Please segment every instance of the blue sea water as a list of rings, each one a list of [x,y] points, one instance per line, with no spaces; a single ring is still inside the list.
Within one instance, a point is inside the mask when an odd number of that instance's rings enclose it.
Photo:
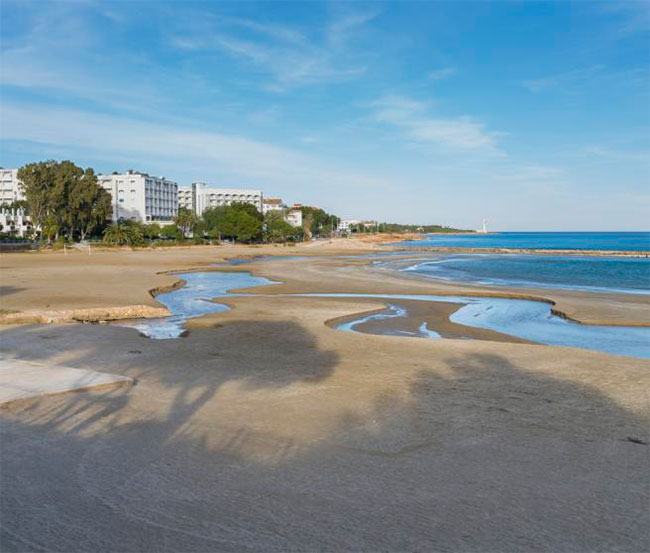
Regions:
[[[642,251],[650,253],[650,232],[499,232],[484,234],[441,235],[426,235],[423,239],[403,241],[394,245],[421,247],[487,248],[515,248],[536,250],[541,249],[574,250]]]
[[[450,281],[499,286],[522,286],[567,289],[601,292],[612,292],[642,294],[650,294],[650,258],[528,255],[506,254],[453,254],[433,256],[429,259],[420,259],[400,270],[427,277]]]

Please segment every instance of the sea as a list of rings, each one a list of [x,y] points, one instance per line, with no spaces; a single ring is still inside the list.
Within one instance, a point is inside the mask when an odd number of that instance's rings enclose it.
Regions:
[[[650,252],[650,232],[497,232],[485,234],[473,233],[469,234],[449,235],[440,234],[434,235],[427,235],[421,239],[404,241],[394,245],[421,247],[483,248],[504,248],[542,250],[588,250],[633,251]]]
[[[442,254],[416,260],[409,264],[402,264],[401,271],[433,279],[496,286],[547,288],[631,294],[650,294],[650,257],[627,257],[503,254]]]
[[[650,294],[650,232],[503,232],[501,233],[453,235],[428,235],[421,239],[399,242],[403,247],[444,247],[459,248],[459,252],[449,253],[432,252],[431,256],[414,260],[409,264],[395,262],[399,269],[420,276],[435,279],[495,286],[532,287],[637,294]],[[462,253],[462,248],[524,249],[529,250],[582,250],[586,252],[606,251],[613,252],[631,251],[638,252],[636,256],[604,255],[535,254],[515,253]]]

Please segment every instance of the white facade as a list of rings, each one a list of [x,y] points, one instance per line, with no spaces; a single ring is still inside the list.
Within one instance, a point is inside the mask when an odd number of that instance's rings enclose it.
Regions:
[[[193,211],[194,209],[193,190],[191,186],[178,186],[178,207],[181,208],[182,207]]]
[[[18,169],[8,169],[0,168],[0,204],[9,204],[19,200],[24,200],[25,198],[21,188],[21,184],[17,177]]]
[[[265,216],[268,212],[275,211],[281,211],[287,207],[283,202],[281,198],[263,198],[262,208],[262,212]]]
[[[284,218],[287,223],[294,227],[302,227],[303,223],[302,210],[300,209],[293,209],[288,211]]]
[[[338,231],[345,232],[349,232],[350,228],[360,224],[362,222],[359,220],[340,220],[338,226]]]
[[[185,205],[189,208],[188,201],[197,215],[201,216],[205,210],[209,208],[229,205],[235,202],[249,203],[255,206],[258,211],[262,212],[263,206],[263,194],[261,190],[241,189],[217,188],[211,187],[204,183],[197,182],[192,184],[191,187],[180,187],[178,194],[179,206],[181,203],[181,197]],[[190,196],[188,200],[188,189],[191,191]]]
[[[178,185],[174,182],[161,177],[154,177],[144,173],[128,171],[124,174],[98,175],[98,183],[111,194],[113,207],[113,220],[125,219],[143,222],[156,222],[163,223],[172,221],[178,215]]]
[[[11,209],[0,207],[0,232],[12,234],[21,237],[23,237],[27,232],[32,230],[32,225],[29,218],[22,209]]]

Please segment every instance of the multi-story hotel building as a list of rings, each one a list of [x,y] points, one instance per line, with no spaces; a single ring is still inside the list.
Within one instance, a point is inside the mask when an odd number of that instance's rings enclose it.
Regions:
[[[24,195],[21,188],[21,184],[17,176],[18,169],[8,169],[0,168],[0,205],[10,204],[16,201],[25,199]]]
[[[155,222],[162,223],[171,222],[178,215],[178,184],[163,177],[155,177],[147,174],[134,171],[128,171],[123,174],[97,175],[98,184],[111,194],[113,206],[113,220],[125,219],[143,222]]]
[[[192,186],[178,186],[178,208],[185,208],[189,210],[194,211],[194,207],[193,192]]]
[[[200,217],[207,208],[229,205],[235,202],[249,203],[253,205],[261,212],[263,207],[263,194],[261,190],[218,188],[213,188],[202,182],[196,182],[189,186],[182,186],[178,188],[178,205],[191,209]]]

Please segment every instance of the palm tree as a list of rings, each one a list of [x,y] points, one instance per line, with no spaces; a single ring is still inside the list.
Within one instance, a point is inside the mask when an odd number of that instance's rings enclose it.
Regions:
[[[107,244],[116,246],[129,244],[129,234],[126,226],[118,223],[116,223],[109,226],[104,230],[103,237],[103,241]]]

